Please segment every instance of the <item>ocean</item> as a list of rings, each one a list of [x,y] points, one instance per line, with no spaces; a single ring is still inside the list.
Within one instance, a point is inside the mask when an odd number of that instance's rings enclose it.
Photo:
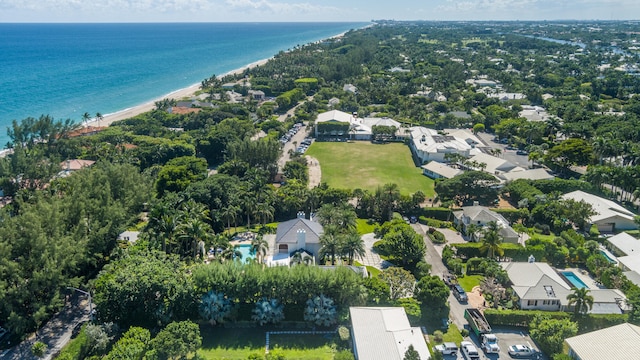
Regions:
[[[223,74],[297,46],[323,39],[368,25],[364,23],[231,23],[59,24],[0,24],[0,148],[9,140],[5,130],[13,121],[48,114],[57,119],[72,119],[80,123],[82,114],[109,114],[151,101],[178,89],[185,88],[213,75]]]

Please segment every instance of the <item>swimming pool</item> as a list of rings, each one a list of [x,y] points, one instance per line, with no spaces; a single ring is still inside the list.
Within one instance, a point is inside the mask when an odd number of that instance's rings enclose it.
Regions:
[[[251,251],[251,245],[249,244],[239,244],[241,245],[236,245],[235,248],[236,249],[240,251],[242,255],[242,261],[243,263],[247,263],[254,259],[255,257],[255,253]]]
[[[564,277],[573,287],[580,288],[589,288],[574,272],[570,271],[564,271],[560,273],[564,276]]]
[[[617,263],[617,261],[611,258],[607,253],[608,252],[602,251],[604,250],[599,250],[600,254],[601,254],[607,259],[609,263]]]

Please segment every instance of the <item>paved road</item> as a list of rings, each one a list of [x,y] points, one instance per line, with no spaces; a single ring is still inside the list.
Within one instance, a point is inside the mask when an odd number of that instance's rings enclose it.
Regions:
[[[426,235],[423,227],[419,224],[412,224],[413,229],[419,234],[423,236],[426,246],[426,252],[425,259],[427,263],[431,265],[431,274],[437,276],[442,277],[442,275],[448,271],[435,247]],[[461,304],[451,293],[448,300],[450,307],[450,318],[456,326],[461,330],[467,323],[466,319],[464,319],[464,312],[466,308],[471,307],[467,304]]]
[[[42,359],[49,360],[63,348],[71,338],[74,328],[78,324],[89,320],[89,315],[88,300],[83,296],[73,296],[68,304],[37,332],[38,336],[32,336],[6,352],[0,355],[0,359],[5,360],[37,360],[41,359],[32,355],[31,350],[32,345],[38,340],[47,344],[47,352]]]

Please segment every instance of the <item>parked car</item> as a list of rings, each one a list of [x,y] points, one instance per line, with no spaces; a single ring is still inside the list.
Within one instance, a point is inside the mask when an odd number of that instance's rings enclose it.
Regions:
[[[534,355],[537,351],[531,347],[532,346],[519,344],[517,345],[513,345],[508,347],[508,352],[511,357],[518,358],[530,357]]]
[[[466,293],[464,289],[458,284],[453,284],[452,289],[454,296],[461,302],[467,302],[468,298]]]
[[[478,360],[480,359],[480,355],[478,350],[473,343],[472,343],[468,341],[464,341],[462,342],[461,343],[461,349],[467,360]]]
[[[437,351],[445,355],[457,354],[458,350],[458,348],[456,344],[452,342],[447,342],[442,344],[441,344],[434,347],[436,351]]]
[[[518,155],[528,155],[528,152],[524,150],[517,150],[516,153]]]
[[[411,216],[410,219],[410,223],[414,224],[418,222],[418,220],[416,216]]]

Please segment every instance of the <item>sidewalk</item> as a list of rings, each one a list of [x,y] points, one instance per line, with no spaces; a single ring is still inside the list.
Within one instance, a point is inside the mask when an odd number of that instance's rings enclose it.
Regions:
[[[89,320],[89,306],[88,301],[85,296],[72,296],[70,301],[66,304],[64,308],[50,320],[37,332],[38,337],[34,334],[19,344],[0,355],[0,359],[5,360],[41,360],[31,354],[31,348],[37,340],[47,344],[47,351],[45,355],[42,359],[49,360],[63,348],[71,338],[74,329],[77,324]]]

